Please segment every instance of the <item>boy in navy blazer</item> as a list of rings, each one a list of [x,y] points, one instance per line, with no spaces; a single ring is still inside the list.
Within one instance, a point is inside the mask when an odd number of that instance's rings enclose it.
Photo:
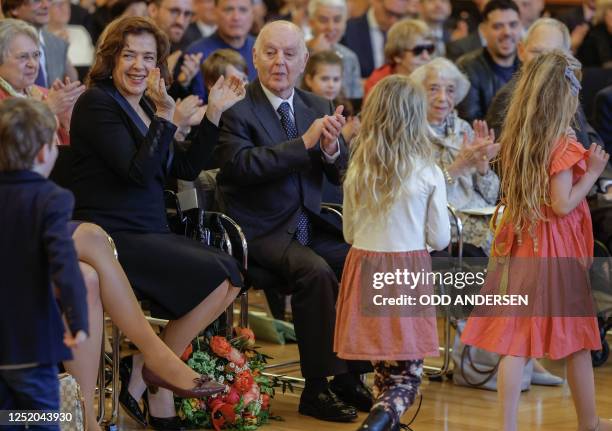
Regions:
[[[36,410],[59,411],[59,387],[57,363],[71,358],[70,350],[87,338],[88,328],[86,292],[68,225],[73,209],[73,195],[47,179],[57,156],[55,134],[57,127],[56,119],[45,103],[13,97],[0,103],[0,225],[2,229],[0,244],[0,272],[2,279],[0,288],[0,410]],[[62,309],[70,330],[65,327],[52,284],[58,290]],[[49,424],[37,429],[59,430],[58,424]],[[18,423],[13,429],[23,429]]]

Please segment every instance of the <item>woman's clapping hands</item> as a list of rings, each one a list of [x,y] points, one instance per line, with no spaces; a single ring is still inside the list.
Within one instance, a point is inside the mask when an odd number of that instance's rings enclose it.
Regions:
[[[207,119],[214,124],[218,125],[222,113],[244,98],[246,93],[243,81],[234,76],[229,76],[227,79],[221,76],[210,90],[208,100],[208,104],[206,112]]]
[[[161,76],[159,68],[153,68],[149,73],[147,80],[147,85],[146,94],[154,104],[156,109],[156,115],[169,121],[172,121],[176,107],[175,101],[168,94],[166,90],[165,80]]]

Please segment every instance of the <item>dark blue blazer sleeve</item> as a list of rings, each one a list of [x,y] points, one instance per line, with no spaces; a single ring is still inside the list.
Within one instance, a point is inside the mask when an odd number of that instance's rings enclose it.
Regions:
[[[74,132],[88,137],[88,142],[97,155],[105,161],[111,169],[123,179],[141,186],[147,184],[156,173],[160,164],[165,160],[177,126],[155,115],[151,121],[147,134],[141,142],[136,142],[128,127],[126,117],[118,103],[103,90],[95,87],[83,94],[77,103],[71,122],[71,128]]]
[[[73,334],[80,330],[89,333],[88,322],[88,312],[86,298],[86,290],[80,270],[76,253],[68,225],[72,212],[74,201],[71,193],[57,187],[48,196],[44,203],[43,240],[48,257],[51,279],[55,287],[59,289],[61,302],[69,327]]]

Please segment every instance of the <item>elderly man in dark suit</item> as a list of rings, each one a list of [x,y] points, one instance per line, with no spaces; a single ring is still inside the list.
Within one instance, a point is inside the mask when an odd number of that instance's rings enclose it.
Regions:
[[[249,242],[250,258],[260,266],[281,276],[288,281],[303,376],[307,379],[299,408],[300,413],[331,421],[353,421],[356,417],[355,407],[365,411],[371,406],[372,396],[358,378],[358,374],[369,369],[362,363],[340,360],[332,349],[338,282],[348,249],[337,226],[329,223],[320,215],[323,176],[336,185],[347,165],[347,151],[340,134],[344,119],[329,101],[295,88],[309,55],[300,29],[288,21],[276,21],[264,26],[253,48],[253,56],[258,78],[247,87],[246,97],[223,114],[219,143],[214,153],[220,170],[217,178],[221,207],[242,226]],[[336,376],[328,385],[327,376]]]

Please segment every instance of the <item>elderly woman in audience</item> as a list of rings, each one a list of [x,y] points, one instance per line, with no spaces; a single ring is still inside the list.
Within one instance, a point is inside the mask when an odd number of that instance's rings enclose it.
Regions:
[[[436,155],[447,181],[447,192],[449,203],[459,210],[468,209],[480,209],[496,205],[499,189],[499,180],[496,174],[490,167],[490,160],[499,152],[499,145],[494,143],[494,135],[488,128],[485,122],[476,121],[473,128],[465,121],[458,117],[454,107],[465,97],[470,86],[470,82],[451,61],[443,58],[438,58],[417,69],[410,76],[413,81],[423,86],[428,98],[428,119],[436,148]],[[465,252],[483,256],[488,255],[492,239],[488,217],[467,215],[462,216],[464,228],[464,242],[471,244],[465,248]]]
[[[597,0],[594,21],[595,25],[589,32],[577,52],[577,57],[585,67],[601,67],[612,68],[612,0]]]
[[[87,289],[90,337],[73,352],[73,359],[63,365],[77,380],[83,393],[88,431],[100,430],[95,417],[94,400],[98,367],[100,354],[104,307],[114,322],[142,351],[147,366],[164,378],[173,378],[178,387],[191,388],[199,375],[184,364],[161,340],[146,321],[126,276],[116,258],[109,237],[99,226],[89,223],[72,222],[70,227]],[[12,19],[0,20],[0,53],[4,53],[0,62],[0,100],[12,97],[31,97],[43,99],[57,113],[69,113],[77,97],[83,90],[78,82],[65,88],[47,90],[32,84],[38,72],[39,47],[36,31],[25,22]],[[126,398],[127,386],[120,396],[122,400]]]
[[[64,83],[56,81],[49,90],[34,84],[39,70],[39,61],[41,53],[39,36],[35,28],[23,21],[14,19],[3,19],[0,24],[0,100],[11,97],[29,97],[44,101],[58,118],[60,124],[59,135],[61,144],[67,144],[71,110],[77,98],[86,89],[77,81],[71,83],[68,79]]]
[[[119,259],[134,289],[143,297],[162,308],[170,321],[162,335],[164,341],[175,354],[181,354],[195,336],[221,314],[234,299],[243,283],[239,264],[229,255],[170,232],[167,224],[163,189],[166,176],[170,174],[178,178],[192,180],[199,174],[217,140],[217,127],[222,112],[244,97],[244,88],[239,79],[219,80],[211,90],[206,113],[195,138],[187,150],[174,146],[173,139],[178,128],[172,123],[176,104],[166,92],[168,73],[166,62],[170,44],[165,34],[148,18],[130,17],[112,21],[99,44],[97,54],[88,79],[88,88],[77,102],[71,124],[71,142],[75,155],[71,188],[75,194],[75,218],[97,223],[110,233],[117,246]],[[129,396],[123,406],[134,417],[143,417],[136,400],[142,397],[147,406],[149,426],[156,429],[179,429],[180,422],[175,412],[171,390],[177,392],[174,386],[151,373],[139,354],[125,362],[127,373],[123,380]],[[152,382],[165,389],[150,393],[144,390]]]
[[[365,97],[376,83],[385,77],[397,73],[405,75],[410,75],[415,69],[431,60],[436,50],[435,44],[431,38],[430,30],[426,23],[420,20],[410,19],[405,19],[394,24],[389,30],[384,48],[386,64],[375,70],[365,82]]]

